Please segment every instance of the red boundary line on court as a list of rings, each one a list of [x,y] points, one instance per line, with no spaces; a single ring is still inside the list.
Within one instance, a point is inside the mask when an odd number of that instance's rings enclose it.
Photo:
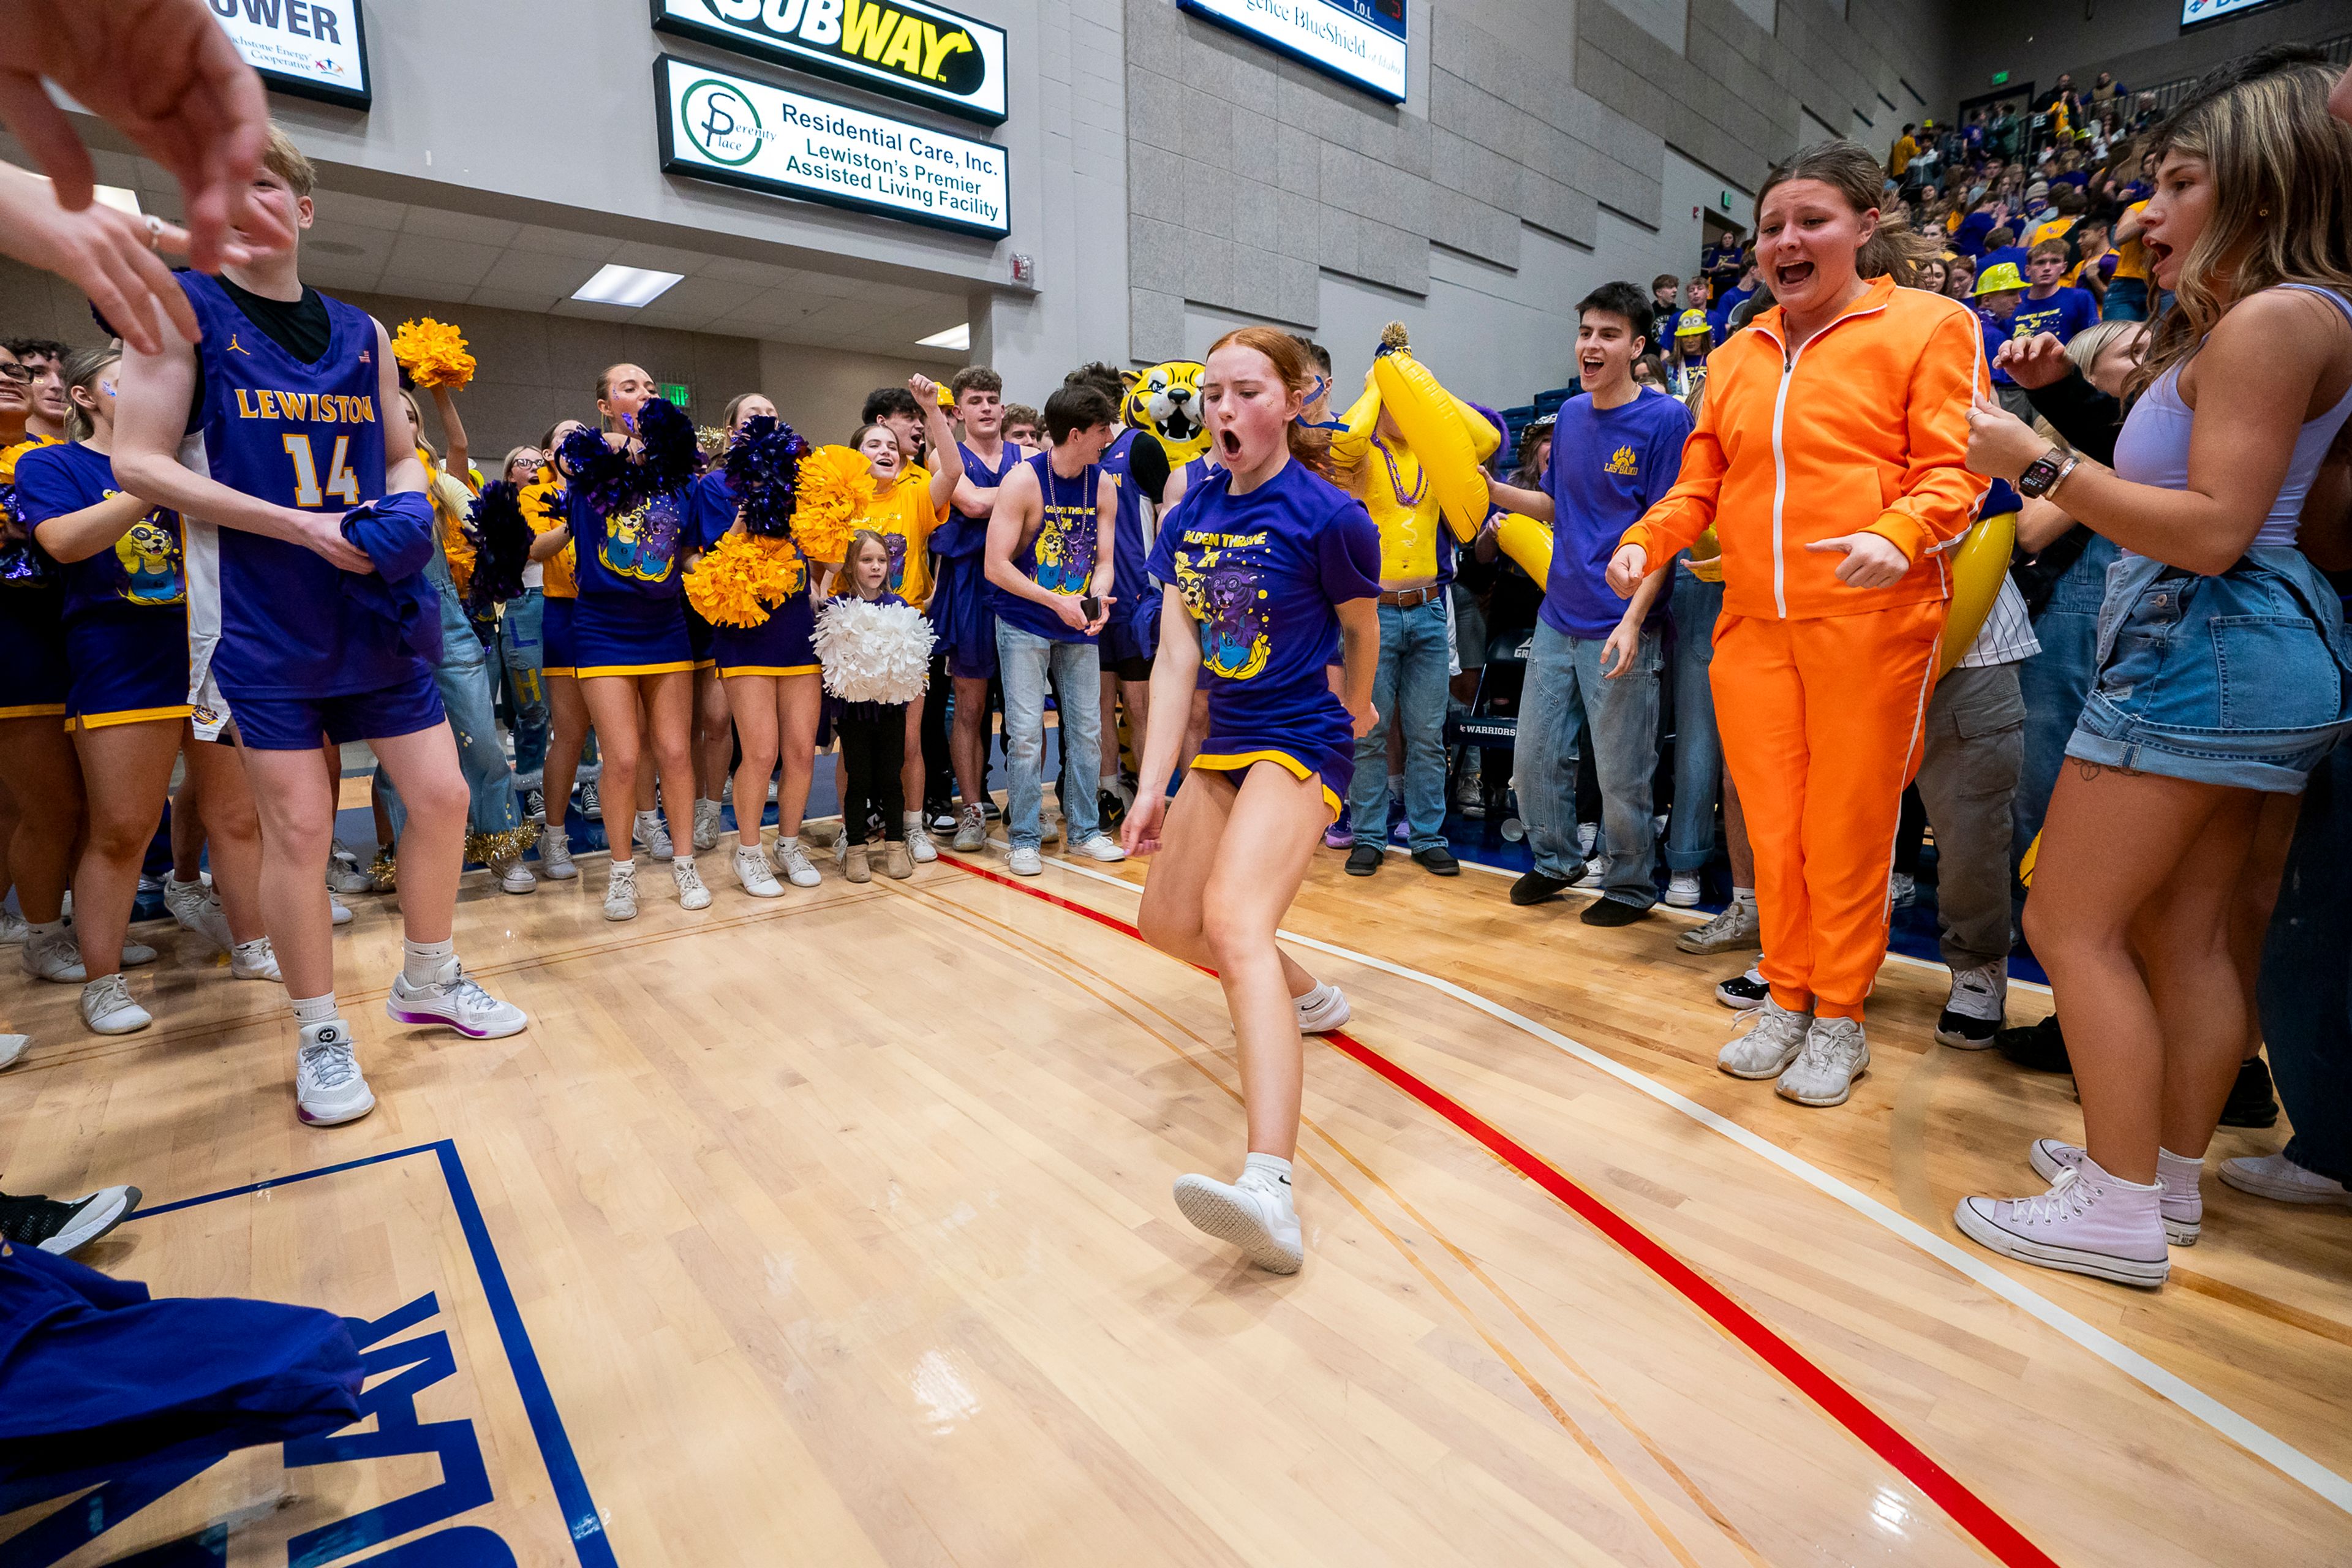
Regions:
[[[1359,1063],[1440,1115],[1598,1230],[1758,1356],[1852,1435],[1913,1483],[1996,1558],[2013,1568],[2058,1568],[2053,1560],[2000,1513],[1837,1380],[1700,1273],[1601,1199],[1450,1096],[1404,1068],[1340,1031],[1320,1037]],[[1109,914],[961,860],[942,857],[941,862],[1077,914],[1139,941],[1139,928]]]

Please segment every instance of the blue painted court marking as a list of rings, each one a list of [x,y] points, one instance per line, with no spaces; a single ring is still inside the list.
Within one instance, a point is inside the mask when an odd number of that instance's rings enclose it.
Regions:
[[[436,1155],[520,1397],[583,1568],[618,1568],[614,1555],[454,1141],[446,1139],[249,1184],[137,1211],[125,1224],[421,1154]]]

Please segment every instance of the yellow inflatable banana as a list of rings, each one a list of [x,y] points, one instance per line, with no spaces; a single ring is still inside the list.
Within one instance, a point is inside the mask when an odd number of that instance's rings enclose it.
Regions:
[[[1333,433],[1329,447],[1335,471],[1343,476],[1353,473],[1366,457],[1377,426],[1381,405],[1381,396],[1373,373],[1368,369],[1363,392],[1340,418],[1345,428]]]
[[[1547,584],[1553,550],[1553,531],[1543,523],[1520,512],[1507,512],[1497,529],[1496,542],[1502,552],[1523,568],[1539,587]]]
[[[1980,518],[1955,553],[1951,564],[1953,588],[1937,673],[1939,679],[1965,655],[1985,623],[2008,572],[2016,536],[2017,512],[2009,511]]]
[[[1490,491],[1480,464],[1497,448],[1499,438],[1485,417],[1446,391],[1429,370],[1409,354],[1406,332],[1401,322],[1388,325],[1371,371],[1380,401],[1432,480],[1444,519],[1460,542],[1474,540],[1490,508]],[[1485,437],[1484,455],[1480,450],[1480,431]]]

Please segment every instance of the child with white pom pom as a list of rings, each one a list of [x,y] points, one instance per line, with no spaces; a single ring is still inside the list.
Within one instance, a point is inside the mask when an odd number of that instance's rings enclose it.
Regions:
[[[891,561],[887,541],[873,530],[859,529],[851,536],[839,580],[845,591],[834,596],[820,613],[815,642],[828,695],[838,702],[835,724],[844,766],[845,875],[855,883],[871,879],[867,834],[876,815],[883,823],[886,875],[903,879],[913,876],[914,864],[905,836],[903,767],[908,706],[924,695],[931,636],[929,623],[887,587]]]

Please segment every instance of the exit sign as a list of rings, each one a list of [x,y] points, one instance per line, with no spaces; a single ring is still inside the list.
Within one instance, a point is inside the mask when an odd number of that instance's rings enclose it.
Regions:
[[[683,412],[690,407],[690,389],[686,384],[661,384],[658,394]]]
[[[2011,72],[2003,70],[1992,74],[1990,80],[1990,85],[1996,87],[2005,85],[2010,81]]]
[[[1729,190],[1722,190],[1719,199],[1722,209],[1727,211],[1733,208],[1733,195]]]

